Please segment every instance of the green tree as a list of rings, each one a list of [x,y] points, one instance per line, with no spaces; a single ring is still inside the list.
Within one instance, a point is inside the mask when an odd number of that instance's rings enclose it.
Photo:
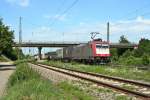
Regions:
[[[17,58],[17,56],[16,51],[12,48],[13,42],[14,44],[13,38],[14,40],[14,31],[10,30],[9,26],[6,26],[3,22],[1,18],[0,19],[0,54],[4,54],[5,55],[11,59],[16,60]]]
[[[5,55],[8,55],[10,59],[15,60],[19,59],[18,58],[18,52],[20,55],[20,59],[23,59],[24,57],[23,53],[21,52],[23,51],[18,48],[13,48],[11,52],[7,52],[9,53]]]
[[[119,43],[130,43],[127,38],[123,35],[121,36],[120,37]],[[126,48],[118,48],[117,51],[118,56],[120,56],[127,50],[129,49]]]
[[[118,59],[117,49],[115,48],[111,48],[110,51],[111,55],[111,59],[114,61],[117,61]]]
[[[138,49],[134,50],[134,54],[136,57],[140,57],[144,54],[146,54],[150,56],[150,40],[146,39],[141,39],[139,42]]]
[[[12,50],[13,38],[14,40],[13,34],[14,32],[9,29],[9,27],[3,24],[2,19],[0,19],[0,51],[1,53],[5,51],[8,52],[10,52]]]
[[[128,49],[128,50],[125,51],[122,55],[123,58],[126,58],[130,56],[133,56],[133,52],[132,51]]]
[[[144,54],[142,57],[142,61],[143,65],[148,65],[150,63],[148,55]]]
[[[127,38],[123,35],[121,36],[120,37],[119,43],[130,43]]]

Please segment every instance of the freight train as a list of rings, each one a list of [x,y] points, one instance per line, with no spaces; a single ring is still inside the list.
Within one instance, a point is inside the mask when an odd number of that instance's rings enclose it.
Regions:
[[[102,39],[96,39],[94,40],[84,44],[79,44],[81,45],[67,47],[60,49],[56,50],[56,52],[49,52],[47,56],[47,57],[50,61],[52,59],[56,60],[71,61],[77,61],[87,63],[97,63],[95,64],[100,63],[106,63],[110,62],[110,54],[109,43],[105,41],[102,41]]]

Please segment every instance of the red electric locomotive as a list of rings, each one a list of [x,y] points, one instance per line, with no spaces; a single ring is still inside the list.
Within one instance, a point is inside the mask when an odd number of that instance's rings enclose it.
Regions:
[[[107,63],[111,60],[109,59],[110,57],[109,43],[105,41],[100,40],[102,39],[97,39],[92,41],[91,41],[85,44],[81,44],[77,46],[67,47],[62,49],[63,59],[68,60],[80,61],[88,63]]]

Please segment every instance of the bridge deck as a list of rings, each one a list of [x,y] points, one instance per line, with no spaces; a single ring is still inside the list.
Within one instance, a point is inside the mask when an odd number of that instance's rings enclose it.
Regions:
[[[20,47],[18,46],[25,47],[66,47],[76,45],[87,43],[88,42],[40,42],[42,43],[36,42],[23,42],[20,46],[19,43],[16,43],[12,46],[15,47]],[[110,43],[110,48],[132,48],[137,47],[137,44],[131,43],[133,44],[129,43],[131,44],[127,44],[121,43],[123,44],[117,43]]]

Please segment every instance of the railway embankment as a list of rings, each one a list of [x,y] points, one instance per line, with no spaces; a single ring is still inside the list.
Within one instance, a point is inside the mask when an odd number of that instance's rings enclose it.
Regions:
[[[146,98],[150,98],[150,94],[149,96],[150,90],[149,91],[150,84],[141,83],[134,81],[133,83],[133,81],[121,79],[103,76],[99,74],[90,73],[84,72],[73,70],[68,69],[64,68],[53,67],[51,66],[40,64],[30,64],[36,66],[36,68],[40,68],[40,69],[42,68],[43,69],[42,73],[44,72],[45,74],[45,70],[49,71],[47,72],[52,71],[56,72],[63,75],[59,75],[62,76],[66,75],[68,76],[73,78],[71,79],[81,79],[85,81],[91,82],[97,85],[98,85],[97,88],[99,88],[99,86],[106,86],[108,88],[110,88],[114,90],[114,89],[121,92],[134,95],[135,96],[136,96],[146,99]],[[130,86],[130,88],[128,87],[124,87],[126,86]],[[131,88],[132,86],[132,90],[130,90]],[[136,87],[135,89],[133,88]],[[123,88],[122,86],[123,84]],[[140,88],[139,86],[140,84]],[[143,90],[144,88],[144,92]]]
[[[43,62],[40,62],[40,63],[49,65],[54,66],[65,68],[73,69],[82,71],[91,72],[107,75],[112,76],[119,77],[127,79],[137,80],[138,81],[146,82],[150,83],[150,70],[140,70],[135,67],[122,66],[118,66],[114,67],[106,65],[88,65],[76,63],[74,62],[70,63],[66,63],[58,61],[47,61]]]
[[[71,99],[78,100],[80,99],[85,100],[94,100],[94,97],[88,95],[79,89],[75,86],[73,86],[64,81],[62,82],[55,82],[55,83],[50,80],[47,79],[41,76],[37,70],[33,70],[33,68],[26,63],[22,62],[20,63],[16,63],[16,70],[11,76],[8,82],[7,87],[7,91],[6,89],[7,94],[3,97],[2,96],[2,100],[58,100],[62,99],[67,100],[73,100]]]
[[[77,78],[74,78],[70,76],[64,75],[60,73],[40,67],[35,65],[29,64],[28,65],[26,61],[20,61],[22,62],[15,63],[17,67],[16,66],[16,71],[12,74],[8,82],[5,96],[1,99],[4,100],[22,100],[26,99],[36,100],[50,100],[48,99],[57,100],[64,99],[71,100],[73,99],[78,100],[82,99],[83,100],[107,100],[105,99],[112,100],[137,100],[141,100],[131,95],[129,96],[125,94],[120,93],[104,87],[102,86],[98,86],[90,82],[85,81]],[[74,63],[70,65],[79,65],[75,63]],[[68,68],[69,65],[65,66]],[[58,63],[54,62],[52,62],[56,64]],[[77,66],[80,67],[82,66]]]

